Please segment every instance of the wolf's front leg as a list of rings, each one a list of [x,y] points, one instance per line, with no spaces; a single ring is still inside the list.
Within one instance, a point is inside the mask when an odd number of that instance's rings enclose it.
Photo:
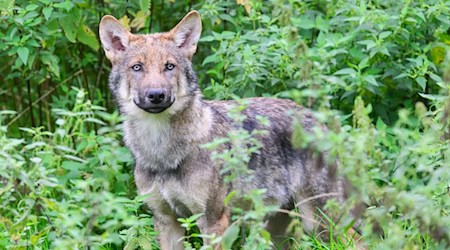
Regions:
[[[156,231],[159,232],[158,239],[162,250],[184,250],[182,237],[184,237],[184,230],[179,223],[175,214],[165,214],[154,212],[154,223]]]
[[[224,210],[224,212],[218,215],[219,216],[214,216],[212,217],[207,215],[203,216],[199,219],[198,224],[199,228],[203,235],[204,234],[209,234],[207,235],[215,234],[216,237],[221,236],[223,235],[229,224],[230,217],[228,212]],[[221,249],[220,245],[217,245],[212,247],[217,250]],[[210,244],[209,240],[204,240],[204,245]]]

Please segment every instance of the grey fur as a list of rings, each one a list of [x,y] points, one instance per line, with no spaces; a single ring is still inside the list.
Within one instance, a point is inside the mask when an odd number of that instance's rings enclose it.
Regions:
[[[115,96],[121,113],[128,118],[124,123],[124,142],[131,151],[135,160],[135,181],[140,194],[152,194],[146,202],[154,214],[155,226],[160,232],[159,240],[163,249],[183,249],[178,239],[183,236],[183,231],[177,221],[177,217],[200,213],[206,214],[199,220],[201,232],[222,234],[228,225],[230,209],[224,205],[224,199],[232,188],[224,182],[220,172],[221,167],[210,159],[210,151],[199,146],[209,142],[215,138],[226,137],[233,123],[227,114],[230,107],[236,103],[232,101],[204,101],[197,85],[197,79],[190,60],[196,48],[182,43],[184,36],[198,38],[199,34],[184,33],[179,37],[176,32],[187,32],[185,26],[193,27],[198,24],[199,18],[198,13],[192,11],[171,32],[151,35],[133,35],[118,27],[113,18],[108,16],[103,19],[100,28],[102,42],[108,57],[113,65],[109,80],[111,90]],[[343,188],[341,182],[336,180],[333,172],[324,162],[321,154],[314,158],[311,150],[295,149],[291,144],[293,116],[301,122],[307,132],[311,132],[316,123],[309,110],[303,108],[288,100],[265,98],[252,98],[243,113],[247,118],[244,122],[244,128],[250,131],[254,129],[268,129],[269,133],[260,137],[263,147],[258,154],[253,154],[248,167],[254,171],[254,181],[245,189],[260,188],[268,189],[265,195],[266,202],[288,209],[294,208],[293,204],[306,198],[325,193],[337,193],[340,201],[343,197]],[[137,108],[131,101],[140,91],[156,84],[175,91],[176,100],[173,106],[161,113],[151,114]],[[310,217],[316,208],[322,208],[328,197],[313,200],[302,205],[301,210]],[[138,57],[142,60],[146,70],[144,76],[129,72],[130,62]],[[177,71],[171,75],[156,69],[169,60],[164,58],[171,58],[177,62]],[[257,115],[268,117],[271,127],[262,127],[256,120]],[[269,225],[276,229],[276,221],[269,219]],[[271,232],[275,234],[282,234],[286,226],[281,226],[281,232]],[[117,38],[122,43],[117,45]]]

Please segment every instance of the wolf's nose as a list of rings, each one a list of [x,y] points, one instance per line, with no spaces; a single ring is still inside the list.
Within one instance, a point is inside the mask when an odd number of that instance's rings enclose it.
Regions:
[[[154,104],[159,104],[165,100],[166,94],[164,89],[149,89],[147,92],[147,97],[150,102]]]

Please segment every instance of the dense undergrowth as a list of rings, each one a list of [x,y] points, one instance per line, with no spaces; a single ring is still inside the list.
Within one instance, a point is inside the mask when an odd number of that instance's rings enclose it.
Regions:
[[[347,177],[352,185],[351,198],[344,208],[331,201],[327,208],[331,210],[345,210],[361,201],[366,205],[359,211],[363,222],[360,230],[366,244],[372,249],[449,249],[450,239],[450,1],[312,1],[282,0],[260,1],[115,1],[9,1],[0,2],[0,87],[0,249],[75,249],[158,249],[151,216],[142,205],[143,197],[137,197],[132,174],[133,163],[131,155],[121,142],[120,120],[107,87],[108,64],[99,46],[97,30],[101,15],[111,14],[117,17],[134,32],[144,33],[170,30],[190,8],[199,10],[203,20],[203,34],[194,62],[205,97],[209,99],[228,99],[237,97],[268,96],[289,98],[316,111],[317,118],[330,126],[329,132],[306,135],[298,127],[294,136],[296,146],[313,146],[327,151],[340,162],[339,174]],[[195,217],[180,219],[188,230],[186,248],[200,248],[202,237],[210,237],[228,247],[250,249],[270,248],[270,237],[264,229],[262,217],[274,209],[261,204],[261,189],[240,195],[254,203],[250,211],[234,210],[233,224],[222,239],[198,234],[195,228]],[[240,150],[254,136],[243,129],[231,135],[235,152],[214,156],[229,163],[230,169],[245,172],[245,161],[258,147]],[[345,249],[349,247],[346,239],[325,243],[315,236],[303,233],[298,219],[290,227],[293,249]],[[344,216],[339,227],[330,230],[333,235],[345,235],[346,227],[354,222]],[[293,210],[292,217],[299,219],[299,215]],[[239,112],[233,116],[239,121]]]

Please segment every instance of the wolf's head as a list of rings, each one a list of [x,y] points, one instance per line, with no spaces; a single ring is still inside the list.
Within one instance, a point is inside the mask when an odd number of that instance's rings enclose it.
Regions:
[[[153,113],[175,113],[186,107],[186,103],[192,100],[198,93],[195,74],[192,69],[191,59],[196,50],[197,44],[201,31],[201,19],[198,11],[189,12],[170,32],[145,35],[132,34],[119,23],[113,16],[107,15],[102,18],[99,27],[100,38],[107,58],[112,62],[112,68],[110,79],[110,87],[122,111],[127,115],[142,115],[142,112]]]

